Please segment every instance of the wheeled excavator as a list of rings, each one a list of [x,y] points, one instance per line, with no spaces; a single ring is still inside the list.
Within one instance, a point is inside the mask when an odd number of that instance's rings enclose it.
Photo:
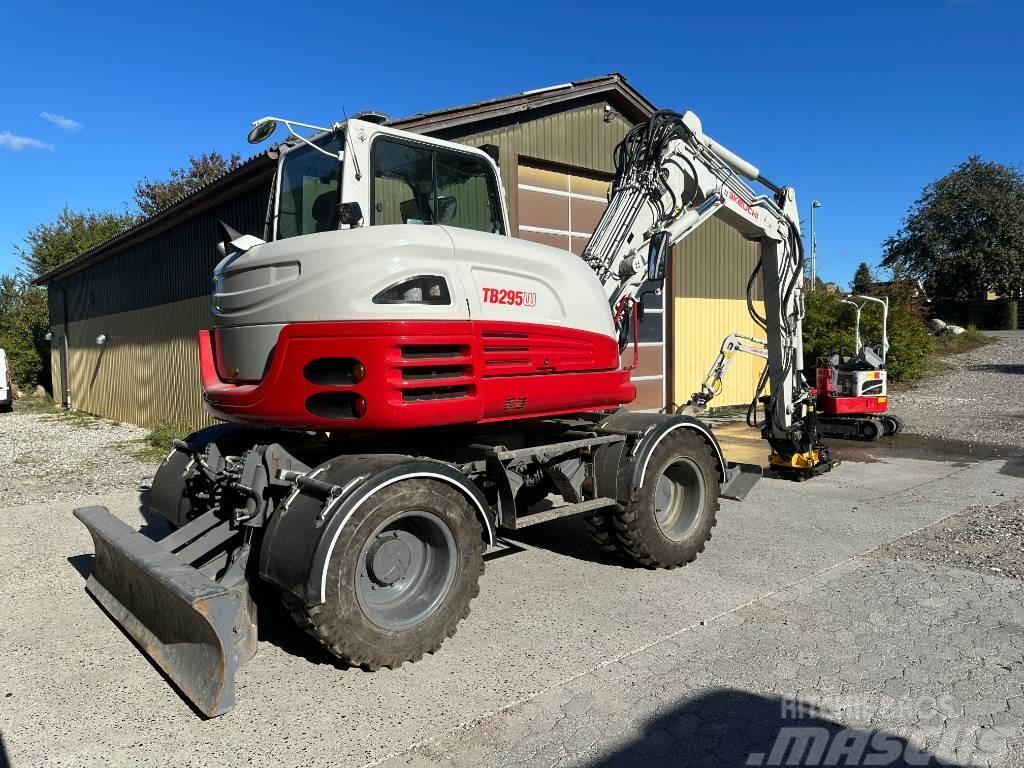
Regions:
[[[772,465],[799,478],[828,470],[834,463],[819,440],[809,387],[800,374],[803,256],[794,191],[769,182],[758,169],[709,137],[694,114],[662,111],[632,129],[617,149],[609,203],[582,256],[511,237],[495,154],[353,118],[324,128],[271,117],[255,121],[250,141],[264,141],[283,123],[291,137],[272,151],[279,160],[263,238],[224,226],[213,282],[214,326],[198,337],[204,404],[223,424],[174,442],[153,481],[151,507],[172,529],[161,541],[149,540],[101,506],[75,510],[95,540],[96,560],[86,587],[203,716],[217,716],[234,707],[234,674],[256,651],[254,584],[276,589],[297,623],[344,663],[370,670],[399,665],[436,651],[466,615],[478,589],[485,548],[498,545],[498,532],[579,513],[600,546],[650,568],[676,568],[694,560],[710,538],[720,497],[742,499],[760,476],[760,468],[728,461],[710,427],[694,417],[624,410],[636,393],[620,357],[636,336],[643,290],[663,283],[671,246],[717,214],[760,244],[761,257],[749,285],[761,276],[767,313],[755,318],[767,335],[769,377],[761,402]],[[743,178],[769,190],[757,195]]]

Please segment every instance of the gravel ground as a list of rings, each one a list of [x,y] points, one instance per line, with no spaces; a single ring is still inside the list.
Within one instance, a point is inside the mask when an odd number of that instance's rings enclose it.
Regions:
[[[1001,446],[1007,456],[1018,455],[1024,447],[1024,332],[999,334],[994,344],[946,357],[949,370],[916,386],[891,393],[891,409],[905,420],[907,432],[930,437],[949,438],[972,443]],[[888,545],[879,553],[879,557],[895,560],[910,559],[1024,580],[1024,497],[1017,497],[991,505],[973,507]]]
[[[1019,448],[1024,448],[1024,332],[998,336],[994,344],[946,357],[949,370],[916,386],[898,389],[890,395],[890,409],[906,422],[906,431],[922,435]]]
[[[25,409],[16,405],[13,412],[0,415],[0,508],[26,503],[81,497],[90,494],[103,494],[111,490],[136,487],[151,480],[157,463],[138,459],[134,454],[142,448],[141,440],[148,430],[129,424],[120,424],[83,415]]]
[[[893,542],[880,550],[878,557],[895,560],[916,560],[1024,580],[1024,496],[991,506],[972,507],[954,516]]]

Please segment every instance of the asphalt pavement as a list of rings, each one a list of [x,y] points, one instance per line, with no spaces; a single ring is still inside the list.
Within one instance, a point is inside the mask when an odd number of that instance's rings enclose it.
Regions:
[[[1020,582],[923,564],[887,562],[876,555],[879,546],[973,505],[988,504],[1023,493],[1024,462],[1011,452],[907,437],[904,441],[838,447],[844,462],[836,471],[803,484],[763,479],[743,503],[723,502],[713,540],[695,564],[673,571],[650,571],[607,559],[590,543],[579,520],[560,520],[523,530],[491,555],[471,615],[437,654],[396,670],[371,673],[341,668],[273,608],[262,611],[260,652],[237,676],[237,709],[218,720],[201,720],[83,590],[92,559],[92,541],[70,513],[75,505],[106,503],[121,519],[146,530],[138,491],[0,508],[0,581],[6,588],[0,607],[0,731],[11,766],[71,766],[660,765],[734,764],[727,755],[770,758],[797,700],[828,701],[813,723],[831,738],[845,737],[847,726],[895,734],[904,746],[958,757],[962,764],[1013,765],[1024,682],[1021,636],[1024,606]],[[732,726],[774,712],[767,731],[737,752],[721,722],[721,711],[737,713]],[[735,450],[764,451],[736,427]],[[850,696],[859,708],[836,706],[835,696]],[[996,697],[976,693],[996,681]],[[874,719],[854,719],[870,704]]]

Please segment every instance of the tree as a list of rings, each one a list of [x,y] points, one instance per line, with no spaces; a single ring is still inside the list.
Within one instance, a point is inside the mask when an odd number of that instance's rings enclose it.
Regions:
[[[923,372],[924,360],[934,344],[924,321],[924,310],[914,282],[896,279],[884,289],[890,303],[888,330],[890,346],[887,362],[887,371],[894,380],[917,379]],[[805,317],[803,325],[804,359],[806,367],[814,367],[818,359],[843,349],[847,355],[854,352],[855,313],[853,307],[841,302],[842,295],[826,291],[813,291],[805,294]],[[868,304],[863,311],[861,319],[861,334],[863,342],[875,346],[882,340],[881,310],[874,304]],[[879,289],[875,288],[867,293],[881,295]]]
[[[135,223],[136,217],[126,213],[78,211],[65,207],[52,222],[38,224],[25,235],[24,245],[14,247],[22,266],[12,274],[0,276],[0,345],[7,353],[12,375],[22,388],[30,388],[40,383],[49,384],[50,349],[45,335],[49,327],[47,296],[45,289],[31,285],[35,278],[71,260]]]
[[[135,201],[144,216],[152,216],[168,207],[181,198],[203,187],[228,172],[238,167],[240,163],[240,156],[235,152],[227,159],[215,150],[198,156],[190,156],[188,166],[180,169],[172,169],[167,180],[155,181],[145,178],[135,186]]]
[[[977,156],[972,156],[950,173],[926,186],[921,196],[908,212],[899,231],[884,242],[883,266],[926,281],[936,297],[963,300],[978,298],[991,290],[1005,296],[1019,296],[1024,278],[1024,175],[1020,168],[982,160]]]
[[[16,246],[15,250],[22,263],[24,272],[32,279],[63,264],[117,234],[135,223],[137,219],[129,213],[96,212],[91,210],[77,211],[65,207],[53,222],[37,224],[24,237],[24,247]]]
[[[45,334],[48,329],[48,312],[46,290],[33,286],[24,274],[0,275],[0,347],[6,351],[12,379],[23,388],[31,388],[40,383],[49,383],[49,349]]]
[[[866,262],[861,262],[856,271],[851,286],[854,293],[863,295],[870,293],[874,283],[874,279],[869,266]]]

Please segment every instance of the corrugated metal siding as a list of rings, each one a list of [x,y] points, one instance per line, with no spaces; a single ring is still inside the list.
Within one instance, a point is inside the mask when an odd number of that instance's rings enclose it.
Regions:
[[[673,338],[671,344],[673,359],[673,399],[678,406],[696,392],[719,352],[723,339],[732,332],[763,338],[763,331],[755,325],[747,310],[745,296],[746,282],[757,261],[759,245],[745,239],[740,233],[718,218],[713,218],[676,247],[673,265]],[[733,361],[725,378],[722,393],[713,401],[713,407],[748,404],[752,397],[763,365],[761,359],[740,352]],[[760,313],[765,313],[758,279],[755,306]]]
[[[68,350],[72,407],[88,412],[149,427],[160,421],[169,421],[198,427],[213,423],[203,410],[197,340],[198,331],[210,325],[209,298],[204,296],[163,305],[107,315],[97,315],[72,324],[76,341]],[[100,333],[109,337],[104,345],[97,345],[94,340]]]
[[[218,218],[243,233],[263,235],[270,176],[263,182],[60,281],[59,286],[50,285],[51,330],[55,338],[64,332],[62,287],[66,291],[69,322],[66,326],[70,396],[72,407],[110,418],[150,427],[161,419],[200,426],[211,423],[202,407],[196,341],[198,330],[212,325],[209,302],[211,272],[220,258],[216,248]],[[52,351],[55,397],[59,397],[59,363],[56,346]],[[94,341],[99,334],[108,335],[109,342],[101,347]]]
[[[684,298],[725,299],[745,299],[747,280],[757,261],[759,245],[747,240],[737,231],[715,215],[676,247],[677,255],[675,264],[677,296]],[[759,279],[755,293],[755,299],[762,299]]]
[[[217,222],[221,219],[240,232],[262,235],[269,192],[269,176],[265,183],[214,206],[61,281],[62,286],[68,291],[68,309],[72,322],[72,343],[78,343],[74,329],[74,321],[209,295],[211,274],[220,257],[215,245],[218,239]]]

